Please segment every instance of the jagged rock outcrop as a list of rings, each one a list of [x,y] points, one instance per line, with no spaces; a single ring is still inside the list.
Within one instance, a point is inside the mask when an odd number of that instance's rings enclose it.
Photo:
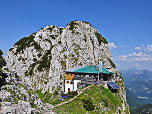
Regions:
[[[42,102],[40,98],[38,96],[36,92],[32,91],[32,90],[29,86],[18,79],[18,77],[16,77],[16,73],[11,73],[4,70],[3,69],[3,73],[5,72],[7,76],[5,79],[4,81],[3,79],[4,85],[2,86],[0,86],[0,114],[5,114],[9,113],[13,114],[17,113],[18,114],[25,114],[23,113],[30,114],[36,112],[43,113],[47,111],[41,110],[42,106],[44,108],[46,107]],[[10,79],[8,83],[7,80],[9,79]],[[38,109],[35,109],[36,108]]]
[[[20,113],[25,114],[29,114],[34,113],[35,109],[32,109],[32,108],[29,102],[21,101],[17,104],[12,105],[10,102],[2,102],[2,107],[0,111],[1,114],[9,114],[7,113],[14,114],[22,114]]]
[[[103,60],[103,66],[113,68],[113,64],[111,60],[111,53],[109,48],[108,43],[105,38],[100,35],[96,29],[91,26],[88,22],[80,21],[73,21],[68,23],[65,28],[52,25],[44,27],[37,32],[30,35],[21,39],[17,42],[14,45],[7,53],[5,59],[7,63],[7,66],[10,71],[16,72],[18,76],[20,76],[23,82],[25,82],[34,89],[40,90],[39,89],[43,88],[43,93],[48,90],[51,94],[55,89],[61,89],[64,76],[64,70],[79,65],[90,65],[88,64],[98,65],[99,60]]]

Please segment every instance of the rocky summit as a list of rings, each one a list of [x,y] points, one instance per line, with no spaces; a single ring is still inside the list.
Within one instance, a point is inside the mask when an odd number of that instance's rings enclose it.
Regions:
[[[43,88],[42,92],[48,91],[51,93],[57,89],[62,88],[62,86],[64,75],[64,70],[80,65],[98,65],[99,60],[103,61],[103,66],[105,67],[114,68],[111,59],[111,53],[109,48],[108,43],[104,37],[94,28],[87,22],[81,21],[73,21],[68,23],[65,28],[52,25],[50,25],[40,29],[39,31],[21,39],[17,42],[16,42],[12,48],[10,48],[6,55],[5,60],[6,60],[8,69],[12,71],[17,73],[17,75],[21,77],[22,81],[26,83],[34,89],[38,90]]]
[[[112,62],[110,49],[107,41],[96,29],[92,27],[90,23],[83,21],[71,21],[64,27],[58,27],[53,25],[49,25],[42,28],[37,32],[33,33],[26,37],[22,38],[17,42],[9,50],[4,58],[0,54],[0,58],[7,64],[2,69],[2,74],[0,71],[0,113],[5,114],[9,113],[16,114],[47,113],[69,113],[69,111],[76,113],[90,113],[89,111],[93,111],[91,113],[120,113],[118,114],[125,113],[129,114],[129,108],[126,102],[126,93],[122,78],[114,63]],[[71,92],[66,100],[61,97],[63,89],[65,74],[65,70],[75,67],[80,66],[85,66],[89,65],[94,66],[98,66],[100,60],[103,62],[103,67],[108,69],[115,74],[114,79],[120,88],[116,93],[109,90],[107,84],[105,87],[101,84],[93,84],[83,88],[80,88],[76,91]],[[90,110],[88,107],[86,108],[88,101],[92,109]],[[84,99],[89,96],[91,98]]]

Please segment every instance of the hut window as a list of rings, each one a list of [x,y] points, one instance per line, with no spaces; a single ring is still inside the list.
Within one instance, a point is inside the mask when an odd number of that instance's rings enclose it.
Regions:
[[[69,81],[67,81],[65,82],[69,84]]]

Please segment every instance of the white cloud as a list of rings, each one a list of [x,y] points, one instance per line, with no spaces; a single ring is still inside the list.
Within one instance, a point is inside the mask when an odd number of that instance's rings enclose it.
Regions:
[[[127,58],[129,56],[125,55],[118,55],[117,57],[123,58]]]
[[[138,53],[134,52],[131,54],[129,52],[128,56],[134,57],[132,56],[137,57],[150,57],[150,55],[144,54],[141,52]]]
[[[135,50],[142,50],[150,52],[152,52],[152,43],[151,45],[147,45],[146,48],[144,44],[141,44],[141,47],[135,47]]]
[[[141,47],[135,47],[135,50],[141,50],[143,48]]]
[[[135,57],[137,58],[133,58],[130,60],[135,61],[150,61],[150,58],[141,58]]]
[[[119,55],[113,59],[117,60],[128,61],[152,61],[152,55],[143,54],[142,52],[137,53],[135,52],[131,53],[127,54],[129,55],[124,54],[126,55]]]
[[[128,60],[125,58],[113,57],[112,60],[119,60],[126,61],[130,61],[132,60]]]
[[[152,52],[152,45],[147,45],[147,47],[146,51]]]
[[[144,54],[141,52],[138,53],[134,52],[131,54],[129,52],[128,56],[142,56]]]
[[[108,44],[110,48],[110,49],[114,49],[118,47],[112,42],[113,43],[110,43]]]

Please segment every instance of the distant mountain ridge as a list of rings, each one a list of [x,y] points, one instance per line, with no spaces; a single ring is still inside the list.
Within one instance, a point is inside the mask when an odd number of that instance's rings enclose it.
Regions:
[[[150,103],[152,103],[152,72],[145,69],[145,70],[130,69],[128,70],[122,70],[120,71],[122,74],[124,81],[124,82],[126,89],[127,97],[127,101],[130,106],[131,111],[133,109],[134,109],[141,104]]]
[[[134,110],[133,110],[129,113],[134,114],[152,114],[152,104],[145,104],[140,106]]]
[[[124,81],[125,85],[126,85],[132,82],[133,81],[148,81],[152,80],[152,71],[149,71],[145,69],[145,70],[130,69],[128,70],[120,70],[120,72],[121,72],[124,79]]]

